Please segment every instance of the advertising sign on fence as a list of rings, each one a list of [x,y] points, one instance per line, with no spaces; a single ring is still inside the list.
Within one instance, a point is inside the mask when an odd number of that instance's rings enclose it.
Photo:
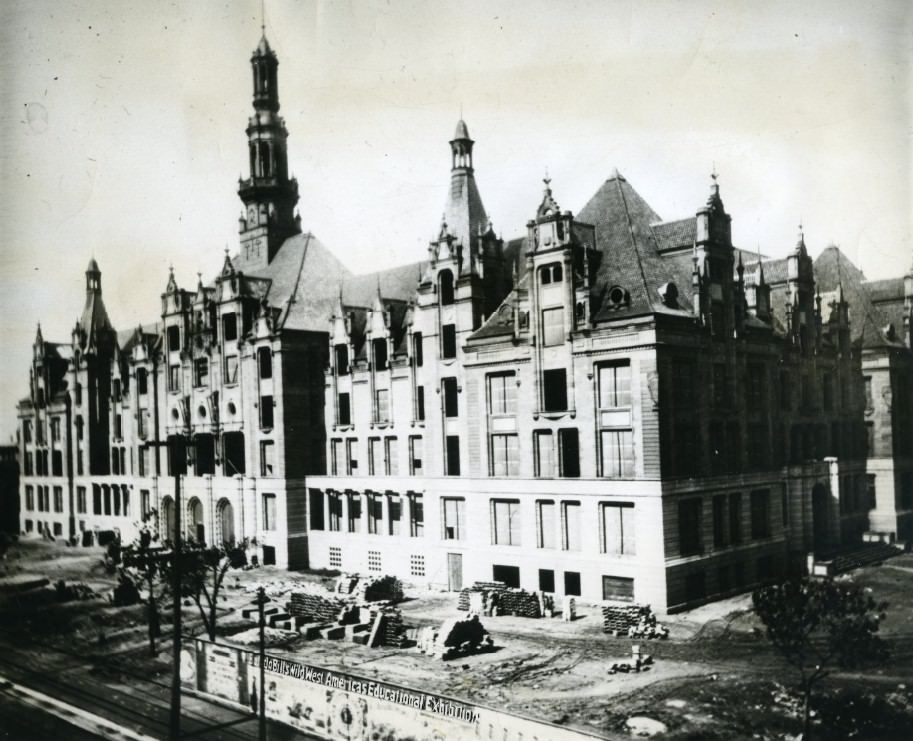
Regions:
[[[426,739],[496,738],[502,741],[521,739],[525,741],[594,738],[589,735],[462,702],[451,698],[282,658],[267,655],[264,664],[264,687],[258,686],[260,674],[258,652],[197,639],[193,651],[186,649],[182,663],[184,685],[201,693],[218,697],[257,712],[261,693],[265,693],[265,709],[267,717],[321,737],[333,739],[387,739],[400,741]]]

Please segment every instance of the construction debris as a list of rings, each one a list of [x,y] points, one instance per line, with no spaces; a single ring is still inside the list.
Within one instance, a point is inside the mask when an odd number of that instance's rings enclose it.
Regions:
[[[619,661],[612,664],[609,670],[609,674],[622,673],[639,672],[647,670],[653,663],[653,659],[651,655],[642,653],[639,645],[636,644],[631,646],[632,654],[631,659]]]
[[[465,620],[451,619],[446,621],[438,628],[427,626],[420,631],[418,643],[418,650],[430,656],[437,656],[444,660],[472,654],[491,649],[493,645],[493,641],[479,620],[478,615],[472,614]]]

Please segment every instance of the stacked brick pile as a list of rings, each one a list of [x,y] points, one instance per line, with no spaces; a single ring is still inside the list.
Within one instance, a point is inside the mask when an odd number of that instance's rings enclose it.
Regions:
[[[457,606],[459,610],[468,611],[470,606],[470,592],[480,592],[484,593],[491,592],[504,592],[507,588],[503,582],[491,582],[477,581],[470,587],[464,588],[459,595]]]
[[[338,621],[342,612],[349,606],[348,602],[337,598],[325,596],[314,592],[303,592],[299,591],[291,594],[288,604],[288,610],[289,614],[306,622],[315,622],[326,623]]]
[[[382,645],[403,648],[407,640],[406,628],[403,623],[402,616],[399,610],[394,608],[387,608],[383,610]]]
[[[403,600],[403,589],[400,580],[393,576],[385,576],[377,578],[361,580],[356,591],[360,600],[367,602],[376,602],[380,601],[391,602],[398,602]]]
[[[641,605],[635,604],[625,605],[611,604],[603,606],[603,630],[616,636],[623,635],[652,638],[657,637],[667,637],[669,631],[658,623],[649,605]]]
[[[542,617],[539,599],[537,593],[530,593],[520,589],[508,589],[498,593],[497,602],[498,614],[505,615],[514,615],[531,618],[538,618]]]

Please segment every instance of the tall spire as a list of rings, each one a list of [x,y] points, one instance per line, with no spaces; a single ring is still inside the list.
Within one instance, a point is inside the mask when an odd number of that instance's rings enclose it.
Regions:
[[[278,89],[278,59],[265,37],[265,16],[261,16],[262,37],[251,57],[253,77],[253,113],[250,117],[246,131],[248,137],[250,177],[239,181],[239,195],[246,209],[240,221],[241,249],[239,268],[248,271],[263,268],[271,261],[285,239],[300,232],[300,223],[296,217],[295,208],[298,201],[298,182],[289,176],[287,145],[288,134],[283,118],[277,114],[280,108]]]
[[[474,142],[470,137],[465,121],[461,118],[457,123],[453,139],[449,141],[452,158],[451,182],[442,223],[446,223],[447,231],[465,248],[472,250],[477,246],[479,231],[483,231],[489,220],[475,181],[472,157]]]

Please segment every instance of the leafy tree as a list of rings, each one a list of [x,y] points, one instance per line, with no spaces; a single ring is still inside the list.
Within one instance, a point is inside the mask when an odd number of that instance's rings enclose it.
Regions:
[[[230,568],[240,568],[247,564],[246,549],[247,541],[237,544],[225,544],[221,546],[200,547],[188,544],[184,547],[181,560],[182,595],[192,599],[198,608],[206,631],[211,641],[215,639],[218,612],[217,608],[219,595],[225,575]]]
[[[159,592],[164,592],[168,585],[163,581],[164,561],[171,557],[171,553],[160,545],[158,533],[155,524],[157,520],[155,511],[151,511],[144,518],[135,541],[122,549],[121,556],[121,573],[123,577],[144,585],[148,593],[147,608],[147,622],[151,657],[157,655],[155,639],[160,635],[160,616],[158,606]]]
[[[828,580],[814,580],[806,578],[765,587],[754,592],[752,596],[755,611],[766,627],[766,634],[771,643],[800,674],[800,689],[803,700],[803,738],[808,738],[810,726],[810,701],[814,686],[830,674],[834,668],[853,669],[887,659],[887,646],[877,634],[887,606],[887,602],[877,602],[858,585]]]

